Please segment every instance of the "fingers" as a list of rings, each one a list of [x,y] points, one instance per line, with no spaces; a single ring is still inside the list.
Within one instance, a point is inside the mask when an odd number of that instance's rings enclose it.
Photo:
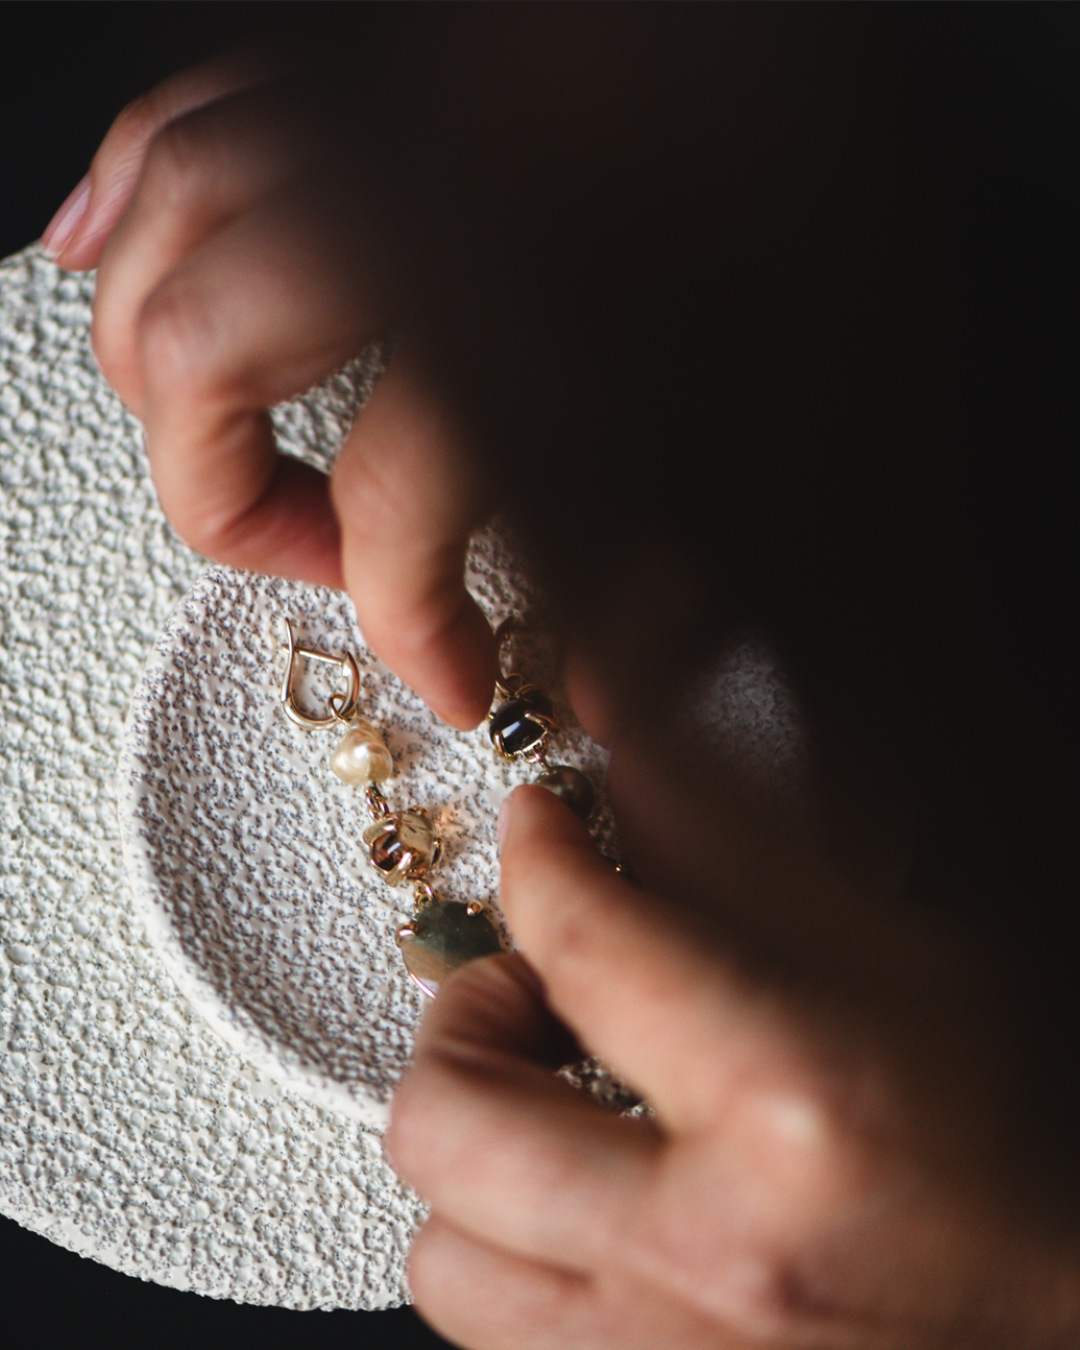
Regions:
[[[96,267],[108,240],[132,198],[142,170],[147,149],[162,128],[185,113],[241,89],[257,84],[271,74],[272,62],[267,53],[253,50],[227,52],[194,68],[178,73],[124,109],[117,117],[96,154],[87,175],[62,204],[42,236],[43,247],[62,266],[76,271]]]
[[[151,470],[163,509],[182,538],[201,553],[232,565],[332,586],[341,586],[339,537],[324,476],[278,456],[266,407],[306,388],[341,365],[371,336],[360,325],[338,271],[290,208],[271,200],[235,219],[171,271],[143,303],[135,335],[141,404]]]
[[[748,1343],[719,1329],[712,1321],[633,1278],[586,1279],[555,1267],[522,1259],[467,1234],[436,1216],[421,1231],[410,1254],[409,1283],[418,1310],[443,1336],[472,1350],[568,1350],[660,1350],[661,1346],[681,1350],[746,1350]]]
[[[597,852],[586,829],[570,811],[540,788],[517,789],[504,805],[501,900],[518,945],[543,981],[548,1005],[593,1050],[638,1088],[655,1106],[666,1126],[690,1133],[723,1110],[735,1088],[753,1080],[765,1091],[767,1074],[788,1085],[806,1077],[806,1042],[793,1041],[785,1008],[764,979],[714,925],[688,907],[683,915],[669,903],[639,890],[613,871]],[[677,1054],[670,1036],[679,1027]]]
[[[269,97],[259,92],[226,98],[172,122],[156,138],[146,154],[142,174],[124,219],[115,227],[101,260],[95,302],[93,336],[95,353],[105,375],[132,412],[143,416],[142,366],[146,316],[142,310],[154,293],[187,258],[246,210],[257,210],[290,173],[299,149],[299,135]],[[251,292],[241,272],[231,282],[246,298]],[[286,226],[282,224],[273,245],[284,253]],[[211,275],[213,282],[228,285],[231,278]],[[236,256],[235,262],[243,268],[250,260]],[[309,244],[303,243],[303,256],[312,252]]]
[[[444,406],[434,400],[405,358],[394,361],[362,412],[335,466],[331,492],[342,530],[342,562],[345,580],[367,643],[446,721],[465,730],[477,725],[490,708],[496,673],[495,641],[485,617],[464,586],[464,565],[469,536],[491,510],[490,491]]]
[[[177,532],[197,551],[223,562],[333,586],[341,585],[339,536],[324,475],[277,455],[266,407],[308,388],[354,355],[372,334],[357,313],[354,290],[328,255],[317,212],[274,190],[290,172],[296,147],[271,101],[260,93],[228,98],[173,122],[155,139],[127,215],[113,233],[99,271],[93,334],[95,351],[107,379],[145,423],[149,461],[161,504]]]
[[[271,90],[232,94],[169,122],[147,150],[134,194],[100,261],[93,336],[95,353],[108,380],[144,423],[152,474],[163,508],[180,536],[199,552],[229,564],[350,590],[367,643],[449,723],[473,728],[489,709],[497,667],[489,625],[463,584],[468,537],[489,512],[491,495],[456,429],[403,359],[396,359],[340,454],[331,489],[319,474],[277,456],[266,407],[307,389],[349,360],[383,329],[380,273],[352,238],[356,216],[336,182],[297,172],[305,162],[303,133],[281,111]]]
[[[590,1285],[584,1278],[517,1257],[466,1234],[436,1217],[428,1222],[415,1241],[409,1259],[409,1285],[416,1307],[441,1335],[472,1350],[552,1350],[565,1347],[568,1326],[579,1337],[583,1311],[593,1297]]]
[[[635,1208],[651,1188],[650,1180],[660,1137],[647,1123],[614,1117],[552,1075],[537,1059],[551,1060],[560,1033],[529,983],[522,978],[520,958],[507,957],[474,963],[446,986],[421,1026],[411,1071],[396,1093],[387,1146],[396,1166],[420,1194],[461,1230],[513,1253],[575,1272],[598,1268],[633,1224]]]
[[[702,1327],[713,1327],[701,1344],[877,1345],[872,1339],[846,1339],[828,1302],[817,1307],[815,1261],[832,1259],[838,1232],[860,1232],[880,1206],[881,1162],[837,1123],[820,1070],[796,1020],[736,971],[719,943],[655,919],[656,906],[611,873],[570,811],[538,788],[517,792],[503,841],[504,901],[526,949],[532,951],[545,998],[520,957],[493,958],[467,966],[445,985],[421,1027],[412,1068],[396,1094],[387,1145],[392,1161],[454,1235],[437,1228],[430,1245],[501,1270],[514,1292],[509,1313],[465,1306],[439,1260],[421,1250],[416,1277],[440,1325],[449,1328],[490,1325],[501,1335],[517,1300],[537,1305],[538,1345],[554,1344],[548,1309],[562,1296],[571,1307],[574,1344],[605,1343],[621,1307],[632,1329],[667,1316],[693,1346]],[[551,1011],[566,1019],[587,1045],[651,1095],[662,1125],[613,1117],[548,1073],[558,1035]]]

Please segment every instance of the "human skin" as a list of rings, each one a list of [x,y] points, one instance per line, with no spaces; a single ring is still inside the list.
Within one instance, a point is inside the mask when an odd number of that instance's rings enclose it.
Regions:
[[[446,409],[432,402],[401,358],[386,375],[342,449],[331,480],[276,453],[266,407],[312,386],[385,332],[385,320],[342,250],[329,251],[324,215],[303,208],[303,129],[284,127],[271,102],[247,87],[261,63],[232,57],[175,78],[120,115],[90,167],[88,196],[73,194],[84,212],[65,238],[54,233],[70,214],[65,203],[45,238],[62,266],[99,269],[92,341],[104,374],[145,428],[151,469],[160,501],[181,537],[199,552],[239,567],[272,568],[279,574],[349,590],[373,647],[453,726],[474,727],[487,710],[495,675],[491,633],[461,580],[467,538],[489,508]]]
[[[449,1338],[467,1347],[874,1347],[1068,1347],[1080,1336],[1080,1266],[1069,1208],[1076,1163],[1066,1156],[1040,1157],[1039,1116],[1024,1094],[1020,1067],[1040,1029],[1017,1018],[1007,954],[949,918],[886,891],[812,833],[756,798],[724,763],[701,762],[660,710],[610,675],[612,662],[651,668],[673,639],[660,606],[645,606],[649,620],[604,662],[579,652],[574,689],[583,721],[611,746],[610,791],[639,886],[614,875],[568,810],[535,788],[512,794],[502,820],[502,901],[520,953],[473,964],[448,983],[422,1023],[412,1069],[397,1094],[387,1148],[400,1172],[433,1207],[413,1250],[410,1279],[419,1309]],[[399,318],[377,262],[361,243],[349,247],[306,140],[245,68],[227,62],[177,80],[119,119],[91,168],[92,190],[76,229],[54,248],[61,266],[100,267],[93,342],[106,376],[145,425],[152,472],[166,512],[193,547],[221,561],[347,588],[372,647],[448,721],[473,727],[489,706],[494,668],[490,634],[461,584],[467,534],[497,505],[460,420],[404,340],[327,481],[277,459],[265,409],[329,373]],[[614,1119],[551,1075],[577,1043],[599,1054],[655,1107],[647,1121]]]

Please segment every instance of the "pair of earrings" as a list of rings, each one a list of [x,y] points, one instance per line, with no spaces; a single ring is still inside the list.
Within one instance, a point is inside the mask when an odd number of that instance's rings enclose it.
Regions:
[[[393,761],[385,741],[370,721],[359,713],[360,673],[352,653],[336,656],[299,644],[288,621],[288,660],[280,695],[286,715],[306,731],[346,728],[331,757],[331,768],[345,782],[362,790],[371,821],[361,835],[370,866],[392,887],[411,886],[416,909],[412,919],[398,928],[395,937],[409,975],[425,995],[434,997],[440,984],[453,970],[470,960],[500,951],[503,947],[493,921],[482,903],[447,900],[434,891],[430,879],[442,859],[443,847],[425,810],[418,805],[392,811],[380,787],[394,774]],[[496,632],[500,673],[496,683],[497,704],[488,717],[489,736],[500,759],[533,763],[543,771],[535,781],[560,797],[585,819],[591,814],[595,797],[590,782],[578,769],[547,763],[549,739],[560,731],[550,698],[518,672],[503,673],[504,658],[521,630],[516,620],[507,619]],[[295,687],[299,661],[304,659],[336,667],[345,688],[329,696],[327,715],[313,716],[298,705]]]

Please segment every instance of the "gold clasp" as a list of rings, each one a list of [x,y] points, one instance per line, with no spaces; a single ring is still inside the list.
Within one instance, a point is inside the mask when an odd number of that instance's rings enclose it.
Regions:
[[[291,623],[285,620],[288,637],[289,658],[282,685],[280,697],[289,718],[305,730],[326,729],[342,723],[348,723],[355,712],[359,697],[360,679],[359,669],[354,657],[348,652],[341,658],[297,644]],[[294,686],[298,657],[335,666],[344,677],[347,685],[346,692],[333,694],[328,701],[332,713],[323,717],[313,717],[298,708]]]

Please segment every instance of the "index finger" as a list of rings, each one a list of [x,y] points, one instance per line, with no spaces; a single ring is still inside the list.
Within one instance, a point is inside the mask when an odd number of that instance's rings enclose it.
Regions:
[[[117,116],[93,158],[89,171],[58,209],[41,237],[44,248],[61,267],[83,271],[97,266],[105,246],[132,199],[151,143],[162,129],[183,114],[261,82],[273,72],[274,64],[269,52],[247,49],[228,51],[173,76],[129,104]]]
[[[465,730],[476,726],[490,707],[496,672],[494,639],[486,618],[465,586],[465,558],[471,531],[480,525],[490,505],[490,493],[476,462],[447,408],[403,353],[393,360],[358,419],[334,467],[331,492],[341,530],[343,573],[366,643],[446,721]]]

